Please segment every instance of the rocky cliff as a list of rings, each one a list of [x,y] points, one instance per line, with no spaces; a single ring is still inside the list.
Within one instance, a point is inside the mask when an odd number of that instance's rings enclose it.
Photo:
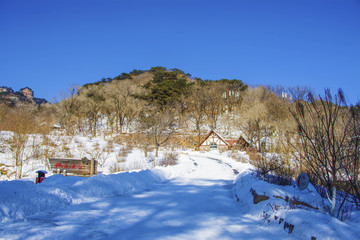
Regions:
[[[3,86],[4,87],[0,87],[0,103],[4,103],[12,106],[16,105],[20,103],[27,104],[36,104],[38,105],[49,102],[47,100],[40,98],[38,98],[34,97],[34,92],[31,88],[27,87],[23,88],[18,91],[14,92],[15,91],[11,88]]]

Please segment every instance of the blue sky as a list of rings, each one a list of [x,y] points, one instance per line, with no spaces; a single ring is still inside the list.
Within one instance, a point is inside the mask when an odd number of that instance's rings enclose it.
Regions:
[[[325,88],[330,88],[333,93],[339,88],[343,89],[349,101],[354,104],[360,100],[360,0],[179,0],[0,0],[0,85],[11,87],[16,91],[23,87],[28,86],[34,90],[36,97],[52,100],[71,86],[98,81],[103,77],[114,77],[124,72],[129,72],[135,69],[147,70],[154,66],[163,66],[169,68],[179,68],[195,77],[214,80],[223,78],[240,79],[251,86],[258,85],[309,86],[318,93],[323,93]]]

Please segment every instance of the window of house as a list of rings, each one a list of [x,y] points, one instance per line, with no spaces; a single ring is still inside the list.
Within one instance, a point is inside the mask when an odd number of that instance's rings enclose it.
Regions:
[[[217,147],[218,147],[216,143],[211,143],[210,145],[210,149],[217,149]]]

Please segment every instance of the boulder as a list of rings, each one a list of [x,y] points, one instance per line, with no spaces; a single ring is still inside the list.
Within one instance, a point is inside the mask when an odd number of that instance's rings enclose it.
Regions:
[[[261,195],[257,194],[255,190],[251,188],[250,191],[252,193],[253,197],[253,203],[256,204],[260,203],[261,202],[269,199],[269,197],[265,195]]]

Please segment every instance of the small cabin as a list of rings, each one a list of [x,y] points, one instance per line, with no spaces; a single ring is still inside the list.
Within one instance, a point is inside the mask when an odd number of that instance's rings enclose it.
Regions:
[[[226,151],[232,149],[242,149],[247,148],[251,145],[250,144],[245,138],[241,136],[236,140],[232,139],[230,140],[226,140],[219,134],[213,130],[211,130],[206,136],[204,140],[199,144],[199,150],[202,151],[218,150],[222,151]]]
[[[244,138],[244,137],[240,135],[238,139],[236,141],[232,146],[234,148],[240,150],[248,149],[250,146],[250,142]]]

